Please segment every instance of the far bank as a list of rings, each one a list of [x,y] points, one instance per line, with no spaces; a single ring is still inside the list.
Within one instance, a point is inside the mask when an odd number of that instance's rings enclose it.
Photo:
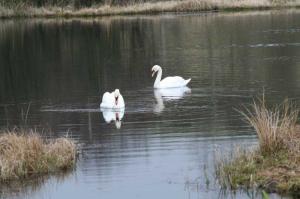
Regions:
[[[89,17],[98,16],[121,15],[148,14],[156,14],[170,12],[177,12],[175,13],[186,12],[213,11],[230,11],[253,10],[283,9],[286,8],[296,8],[300,7],[300,0],[230,0],[226,1],[222,0],[186,0],[178,1],[180,0],[162,1],[147,1],[142,2],[126,1],[112,3],[107,1],[103,2],[99,0],[98,4],[96,0],[88,5],[84,5],[80,3],[80,0],[66,0],[58,1],[61,3],[52,3],[56,1],[45,0],[40,3],[36,3],[42,1],[32,0],[21,0],[16,3],[12,3],[0,0],[0,17],[3,18],[26,17],[33,17],[37,18],[42,17]]]

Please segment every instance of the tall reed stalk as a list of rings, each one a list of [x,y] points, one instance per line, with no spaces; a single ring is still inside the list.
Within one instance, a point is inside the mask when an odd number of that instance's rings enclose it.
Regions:
[[[234,189],[241,187],[252,188],[259,187],[271,192],[287,193],[296,195],[296,198],[300,197],[300,127],[296,124],[298,117],[299,110],[294,103],[286,100],[280,105],[271,108],[267,107],[264,96],[255,102],[247,109],[242,114],[257,133],[259,146],[253,150],[238,150],[233,154],[232,159],[219,155],[216,161],[216,175],[222,187]]]
[[[253,103],[250,109],[247,108],[245,112],[241,112],[251,126],[253,126],[257,134],[259,143],[259,148],[262,153],[272,153],[282,149],[287,149],[289,145],[288,143],[295,135],[296,124],[299,112],[299,109],[292,103],[286,100],[280,105],[271,108],[267,108],[264,96],[263,95],[262,99],[258,99],[258,101]]]

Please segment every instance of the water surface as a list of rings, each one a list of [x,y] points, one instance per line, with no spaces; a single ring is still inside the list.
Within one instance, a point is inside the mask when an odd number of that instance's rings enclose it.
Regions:
[[[162,198],[252,198],[260,198],[253,193],[238,192],[234,195],[223,194],[214,178],[215,151],[221,151],[222,155],[228,154],[238,145],[252,147],[257,145],[257,139],[253,130],[242,120],[240,115],[236,110],[249,103],[264,90],[267,98],[271,104],[277,103],[288,97],[297,101],[299,97],[300,81],[300,13],[296,11],[273,11],[266,12],[228,13],[224,14],[212,13],[185,15],[167,15],[80,19],[2,20],[0,26],[0,124],[2,128],[17,126],[28,126],[41,130],[43,136],[60,137],[68,135],[75,139],[80,147],[80,158],[77,164],[76,170],[63,175],[53,176],[31,181],[22,186],[18,185],[1,187],[1,198],[101,198],[109,199],[122,198],[141,198],[145,199]],[[150,70],[155,63],[163,66],[163,75],[178,75],[192,79],[187,92],[175,91],[175,96],[161,92],[154,91]],[[115,113],[102,113],[99,108],[101,96],[105,91],[111,91],[118,87],[125,98],[126,110],[117,116],[121,121],[117,123]],[[280,198],[273,194],[271,198]]]

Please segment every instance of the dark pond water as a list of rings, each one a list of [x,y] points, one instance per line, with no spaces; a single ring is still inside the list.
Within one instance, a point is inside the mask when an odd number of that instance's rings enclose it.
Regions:
[[[221,192],[214,178],[214,166],[216,150],[225,155],[229,153],[238,145],[249,147],[257,145],[257,139],[254,132],[242,119],[237,111],[243,104],[251,102],[253,97],[261,94],[264,88],[269,103],[277,103],[288,97],[298,100],[300,96],[300,13],[296,11],[274,11],[241,13],[120,17],[92,19],[5,20],[0,22],[0,124],[2,128],[17,126],[33,127],[43,131],[43,136],[60,137],[68,134],[77,141],[81,149],[80,158],[75,171],[65,174],[0,187],[1,198],[101,198],[105,199],[128,198],[150,199],[157,198],[187,199],[202,198],[261,198],[255,193],[239,192],[225,195]],[[150,69],[155,63],[163,67],[163,75],[179,75],[192,80],[189,86],[190,92],[175,91],[176,97],[166,98],[164,93],[154,92]],[[119,88],[125,99],[126,108],[121,122],[115,122],[115,114],[107,112],[102,113],[99,108],[100,100],[104,92]],[[280,198],[273,194],[271,198]]]

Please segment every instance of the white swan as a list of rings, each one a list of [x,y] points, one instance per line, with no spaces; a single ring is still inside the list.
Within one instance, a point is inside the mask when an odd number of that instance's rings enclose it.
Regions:
[[[107,92],[105,92],[102,98],[102,101],[100,105],[101,108],[118,109],[124,108],[125,106],[124,100],[121,94],[120,93],[119,89],[115,89],[115,91],[111,93]]]
[[[117,129],[120,129],[121,127],[121,121],[124,116],[125,111],[124,107],[123,109],[121,109],[117,111],[112,111],[108,109],[101,109],[103,117],[106,123],[111,123],[113,120],[115,123],[115,125]]]
[[[156,79],[154,83],[154,88],[174,88],[183,87],[187,85],[191,80],[192,79],[188,79],[186,80],[181,77],[177,76],[169,77],[167,77],[162,80],[161,81],[162,75],[162,70],[160,66],[158,65],[154,65],[152,68],[152,78],[157,71],[158,73]]]

